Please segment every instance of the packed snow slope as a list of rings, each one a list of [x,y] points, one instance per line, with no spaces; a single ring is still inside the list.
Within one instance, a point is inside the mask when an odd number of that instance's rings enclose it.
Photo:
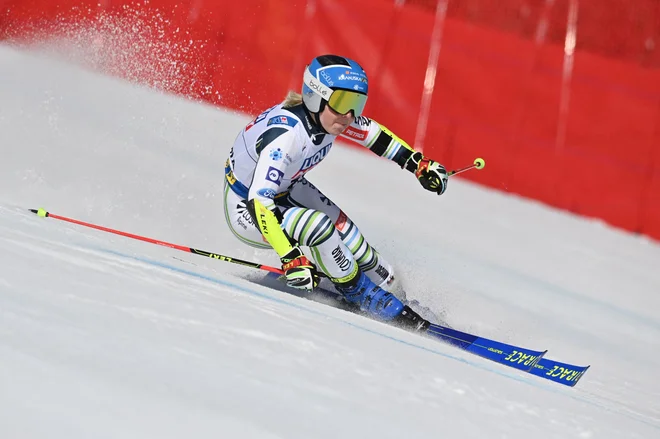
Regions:
[[[411,299],[420,300],[458,329],[531,348],[549,349],[548,357],[592,367],[575,388],[568,388],[499,365],[431,340],[258,284],[263,274],[246,268],[33,215],[26,209],[44,207],[52,213],[183,245],[275,265],[275,254],[243,247],[225,227],[222,209],[223,164],[234,136],[250,118],[147,90],[38,55],[0,46],[0,437],[5,438],[385,438],[431,437],[470,438],[660,438],[660,245],[511,195],[494,192],[454,177],[442,198],[424,191],[410,174],[366,151],[339,146],[308,176],[354,219],[372,243],[395,264]],[[603,190],[617,181],[613,176],[603,176]]]

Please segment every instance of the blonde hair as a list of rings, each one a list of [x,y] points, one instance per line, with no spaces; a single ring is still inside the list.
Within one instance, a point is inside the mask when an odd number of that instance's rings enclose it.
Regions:
[[[301,94],[294,91],[289,91],[287,95],[283,104],[284,109],[285,108],[289,108],[294,106],[299,105],[302,103],[302,96]]]

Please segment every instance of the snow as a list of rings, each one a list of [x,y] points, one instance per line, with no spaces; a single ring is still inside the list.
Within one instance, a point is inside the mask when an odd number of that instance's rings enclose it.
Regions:
[[[26,209],[43,207],[55,214],[226,255],[277,265],[274,253],[243,247],[224,224],[221,192],[224,163],[232,140],[249,117],[151,91],[40,55],[0,45],[0,438],[334,438],[338,437],[567,438],[660,438],[660,384],[655,375],[660,367],[660,244],[509,194],[501,194],[454,177],[442,198],[422,190],[409,174],[367,152],[338,146],[309,176],[355,220],[371,243],[394,263],[410,297],[424,303],[458,329],[531,348],[549,349],[548,358],[592,367],[573,389],[501,366],[446,345],[261,285],[261,272],[51,219],[39,218]]]

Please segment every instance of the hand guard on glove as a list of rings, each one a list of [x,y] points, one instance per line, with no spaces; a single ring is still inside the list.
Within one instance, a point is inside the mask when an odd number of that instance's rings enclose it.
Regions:
[[[315,266],[302,252],[299,247],[296,246],[288,253],[281,258],[282,266],[286,280],[286,284],[291,287],[304,290],[311,291],[319,285],[319,276]]]
[[[446,169],[440,164],[423,156],[420,152],[415,152],[409,159],[405,166],[409,171],[413,172],[422,186],[427,190],[438,193],[440,195],[444,193],[447,187],[448,177]]]

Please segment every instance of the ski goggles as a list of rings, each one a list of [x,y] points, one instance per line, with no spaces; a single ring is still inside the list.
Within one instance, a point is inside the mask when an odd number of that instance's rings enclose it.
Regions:
[[[335,112],[342,114],[346,114],[350,111],[353,111],[355,118],[361,115],[366,104],[367,96],[364,94],[353,91],[339,89],[333,91],[328,100],[328,104]]]

